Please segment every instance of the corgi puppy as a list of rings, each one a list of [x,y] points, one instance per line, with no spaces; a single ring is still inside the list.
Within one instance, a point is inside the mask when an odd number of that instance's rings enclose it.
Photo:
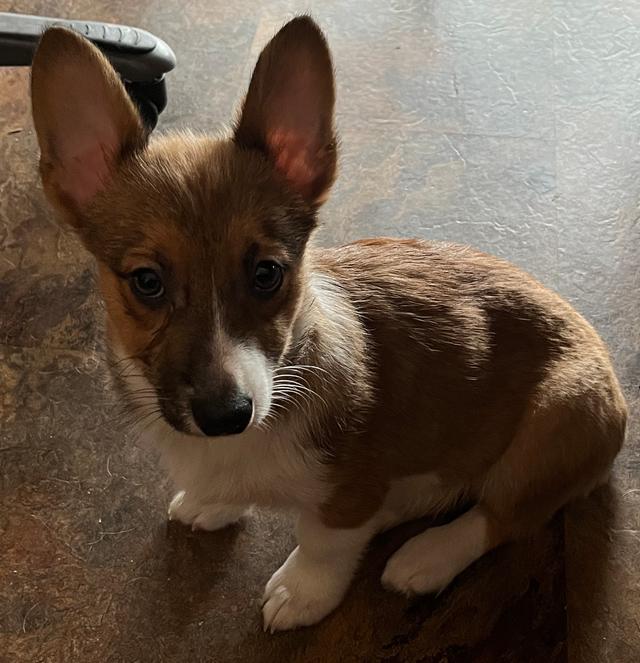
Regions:
[[[273,632],[316,623],[338,606],[371,539],[381,530],[467,501],[473,506],[456,520],[413,537],[389,559],[381,579],[385,587],[410,595],[439,591],[489,549],[541,527],[563,505],[605,481],[625,435],[626,405],[604,344],[589,324],[565,301],[511,264],[466,247],[418,240],[370,239],[322,251],[309,244],[336,173],[337,139],[334,129],[334,84],[330,53],[321,31],[309,17],[297,17],[283,27],[260,54],[236,123],[228,134],[213,137],[179,133],[149,139],[138,113],[113,68],[95,47],[75,33],[52,27],[43,36],[32,67],[33,116],[41,153],[40,168],[46,196],[96,259],[107,316],[107,337],[114,382],[142,434],[154,440],[178,491],[169,508],[170,518],[210,531],[237,521],[252,505],[291,508],[297,512],[297,547],[266,584],[263,607],[264,628]]]

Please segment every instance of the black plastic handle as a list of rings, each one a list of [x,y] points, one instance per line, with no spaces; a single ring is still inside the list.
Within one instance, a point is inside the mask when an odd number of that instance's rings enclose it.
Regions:
[[[137,105],[144,120],[151,130],[156,126],[159,114],[166,108],[167,96],[164,75],[176,66],[175,54],[164,41],[146,31],[133,27],[88,21],[68,20],[0,12],[0,66],[30,66],[40,38],[44,30],[52,26],[62,26],[73,30],[86,37],[100,48],[120,75],[130,96]]]
[[[57,25],[72,29],[86,37],[98,46],[108,58],[124,80],[132,82],[149,82],[160,78],[175,67],[176,61],[174,53],[165,42],[148,32],[137,28],[89,21],[69,20],[9,13],[0,13],[0,66],[29,66],[41,35],[46,28]]]

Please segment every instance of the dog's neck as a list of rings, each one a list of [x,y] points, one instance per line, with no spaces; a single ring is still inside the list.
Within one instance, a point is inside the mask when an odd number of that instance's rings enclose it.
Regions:
[[[299,373],[306,386],[316,394],[301,399],[300,404],[305,407],[305,418],[317,421],[319,427],[324,426],[328,419],[339,423],[340,428],[347,428],[361,417],[371,401],[371,378],[369,372],[368,344],[365,330],[349,294],[332,275],[322,268],[312,265],[308,269],[306,288],[292,332],[292,341],[282,363]]]

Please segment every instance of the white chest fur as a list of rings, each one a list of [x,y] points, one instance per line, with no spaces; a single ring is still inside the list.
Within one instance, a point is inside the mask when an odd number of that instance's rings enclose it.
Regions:
[[[161,431],[150,431],[156,447],[160,450],[162,460],[177,489],[185,490],[202,501],[232,504],[252,504],[281,507],[315,507],[326,498],[329,489],[322,480],[322,466],[317,455],[299,444],[293,432],[278,434],[253,429],[243,434],[231,437],[211,439],[182,435],[163,425]]]

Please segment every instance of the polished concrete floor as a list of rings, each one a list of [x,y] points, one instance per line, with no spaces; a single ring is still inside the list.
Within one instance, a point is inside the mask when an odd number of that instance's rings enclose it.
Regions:
[[[214,131],[231,117],[260,48],[276,27],[295,12],[310,8],[327,32],[334,54],[338,84],[338,122],[343,141],[340,178],[323,215],[322,244],[379,234],[446,239],[471,244],[513,260],[565,295],[594,323],[609,344],[633,413],[627,442],[609,486],[568,509],[533,540],[504,547],[469,569],[442,594],[410,602],[381,590],[378,579],[386,557],[424,523],[411,524],[378,539],[343,607],[315,628],[274,636],[261,633],[258,602],[264,582],[291,549],[292,537],[288,515],[260,513],[237,528],[218,533],[192,533],[165,521],[170,489],[153,457],[128,441],[111,394],[104,388],[100,312],[91,262],[73,237],[59,230],[42,196],[36,172],[36,145],[30,121],[27,71],[0,69],[0,662],[89,661],[269,662],[310,661],[624,663],[640,660],[640,212],[640,2],[636,0],[379,0],[304,2],[96,0],[3,1],[0,9],[129,23],[154,31],[174,46],[180,65],[169,77],[170,100],[159,131],[188,127]]]

